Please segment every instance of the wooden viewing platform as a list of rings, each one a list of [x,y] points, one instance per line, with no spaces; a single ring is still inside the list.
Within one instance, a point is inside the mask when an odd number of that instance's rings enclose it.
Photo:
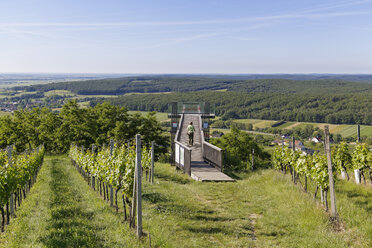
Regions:
[[[187,146],[188,146],[188,139],[189,140],[187,132],[187,127],[192,121],[195,128],[194,139],[194,146],[189,146],[192,150],[191,155],[191,177],[195,180],[200,181],[229,182],[236,181],[225,174],[215,167],[210,165],[204,161],[203,157],[202,146],[200,120],[200,115],[196,114],[184,114],[183,124],[180,131],[181,133],[179,142]]]

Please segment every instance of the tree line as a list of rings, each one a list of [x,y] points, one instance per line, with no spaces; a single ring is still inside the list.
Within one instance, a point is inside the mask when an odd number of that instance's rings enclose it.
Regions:
[[[224,169],[231,171],[239,171],[248,170],[260,167],[261,168],[270,167],[270,154],[264,150],[252,136],[245,132],[241,131],[235,127],[231,127],[231,132],[224,135],[220,138],[213,138],[210,142],[215,145],[224,150]]]
[[[97,104],[95,107],[83,108],[79,107],[78,102],[74,100],[66,103],[62,108],[60,112],[53,112],[46,108],[35,108],[31,110],[16,110],[12,116],[5,116],[0,118],[0,149],[4,148],[8,145],[15,145],[17,151],[21,151],[35,147],[43,144],[48,152],[55,153],[64,153],[69,150],[71,143],[81,146],[87,147],[92,144],[99,146],[109,143],[109,139],[113,139],[120,143],[131,141],[138,132],[143,136],[143,142],[148,145],[154,140],[159,147],[156,152],[162,153],[166,151],[168,140],[163,134],[162,127],[155,117],[155,113],[149,113],[145,116],[138,114],[129,114],[126,108],[122,107],[114,106],[108,103]]]
[[[297,93],[258,93],[206,91],[198,92],[180,92],[164,94],[137,94],[122,96],[110,99],[99,99],[90,103],[93,105],[106,101],[118,106],[124,106],[131,110],[152,111],[167,112],[169,103],[175,101],[205,101],[216,105],[216,115],[222,116],[224,120],[232,119],[247,118],[274,120],[280,120],[302,122],[330,123],[337,124],[359,124],[372,125],[372,93],[337,94],[335,93],[319,94]]]
[[[76,94],[89,95],[122,95],[128,93],[148,93],[171,92],[187,92],[211,90],[221,90],[245,92],[287,93],[306,93],[317,94],[333,92],[334,93],[372,93],[372,84],[363,82],[352,82],[335,79],[309,80],[293,80],[277,78],[255,79],[244,79],[199,77],[185,76],[181,77],[151,76],[133,77],[106,79],[80,81],[72,82],[63,82],[28,86],[14,87],[13,90],[20,90],[46,92],[52,90],[68,90]]]

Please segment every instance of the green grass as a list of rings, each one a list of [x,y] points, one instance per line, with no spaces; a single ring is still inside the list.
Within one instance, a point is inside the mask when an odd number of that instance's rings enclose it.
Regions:
[[[328,125],[330,132],[335,134],[340,133],[344,138],[351,137],[356,137],[357,133],[356,134],[357,125],[333,124],[322,123],[300,122],[287,122],[277,127],[280,128],[287,129],[291,129],[300,127],[304,127],[307,125],[312,125],[314,128],[317,127],[323,130],[325,125]],[[233,122],[251,124],[253,125],[253,129],[258,128],[267,128],[272,126],[276,121],[269,120],[249,119],[238,119]],[[365,136],[372,137],[372,126],[361,125],[361,136]]]
[[[345,230],[340,232],[334,230],[329,220],[329,216],[312,196],[303,192],[298,185],[293,185],[288,176],[273,170],[258,171],[254,173],[232,175],[239,179],[234,183],[203,183],[194,181],[167,164],[156,164],[155,183],[143,182],[143,222],[146,235],[140,242],[132,231],[122,221],[122,213],[117,213],[94,192],[72,166],[66,156],[47,157],[39,176],[38,181],[33,188],[31,193],[17,212],[18,217],[6,228],[6,232],[1,235],[0,247],[149,247],[148,237],[151,233],[152,247],[366,247],[370,247],[372,223],[371,215],[372,193],[368,186],[356,185],[349,182],[337,182],[337,192],[339,211],[345,225]]]
[[[113,98],[118,96],[114,95],[84,95],[78,94],[73,97],[71,98],[74,99],[90,98]]]
[[[252,124],[254,129],[257,128],[265,128],[272,127],[270,126],[277,122],[277,121],[268,120],[252,119],[239,119],[234,121],[238,123]]]
[[[245,132],[255,135],[260,135],[271,136],[275,136],[274,134],[261,132],[257,131],[252,131],[242,130]],[[225,134],[232,132],[231,131],[230,129],[224,128],[225,129],[221,128],[211,128],[210,132],[212,133],[214,131],[223,132]]]
[[[308,247],[349,247],[353,245],[354,238],[358,239],[354,247],[366,247],[366,234],[352,228],[340,233],[333,230],[329,222],[329,216],[309,194],[303,193],[301,189],[290,182],[289,177],[272,170],[261,171],[248,175],[239,175],[243,178],[235,183],[203,183],[191,181],[184,175],[174,175],[168,165],[157,165],[157,182],[154,186],[145,184],[145,212],[149,219],[146,223],[146,227],[155,238],[162,237],[158,244],[168,244],[172,247]],[[179,244],[188,244],[183,246]]]
[[[342,136],[347,137],[356,137],[357,135],[357,126],[355,125],[351,126],[348,126],[339,132]],[[361,136],[367,136],[371,137],[372,135],[372,126],[366,126],[362,125],[360,129],[361,131]]]
[[[367,136],[371,137],[372,135],[372,126],[361,126],[361,136]]]
[[[364,185],[364,184],[357,185],[354,181],[354,176],[350,170],[349,175],[352,179],[350,181],[344,180],[336,180],[335,185],[336,205],[338,214],[339,214],[342,224],[343,231],[339,232],[343,239],[347,241],[349,247],[372,247],[372,189],[371,184]],[[315,191],[315,184],[311,180],[308,184],[308,189],[312,195]],[[318,192],[317,200],[320,204],[320,196]],[[328,195],[328,202],[330,203],[329,194]]]
[[[280,128],[286,128],[294,124],[294,122],[285,122],[285,123],[277,127]]]
[[[0,244],[1,247],[142,247],[132,233],[127,227],[127,225],[123,225],[114,211],[93,192],[70,163],[67,157],[62,157],[47,157],[41,170],[37,182],[17,213],[18,217],[12,221],[10,225],[6,228],[6,232],[1,235]]]
[[[168,113],[158,112],[156,112],[156,115],[155,115],[158,121],[163,122],[169,120],[168,115]],[[129,115],[130,114],[138,113],[144,116],[148,114],[150,112],[144,111],[128,111]]]
[[[3,116],[11,115],[11,113],[10,112],[0,111],[0,117]]]
[[[367,247],[372,247],[372,187],[367,185],[358,185],[353,182],[349,181],[341,181],[336,184],[336,193],[338,210],[346,226],[349,230],[353,230],[357,233],[364,234],[359,236],[359,237],[364,235],[365,239],[360,241],[358,237],[354,237],[355,241],[358,242],[364,241]]]
[[[78,105],[82,108],[88,108],[90,103],[90,101],[85,101],[83,102],[78,102]]]
[[[76,95],[72,92],[67,90],[51,90],[44,93],[45,96],[51,96],[55,95],[62,96],[66,95],[67,96],[74,96]]]

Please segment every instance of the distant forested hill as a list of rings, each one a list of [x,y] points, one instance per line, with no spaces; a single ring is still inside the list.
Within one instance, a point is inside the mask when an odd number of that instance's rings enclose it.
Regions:
[[[253,79],[246,79],[242,76],[236,75],[229,78],[222,75],[214,78],[210,76],[202,77],[178,75],[171,76],[153,76],[135,77],[55,83],[15,88],[29,91],[46,92],[52,90],[67,90],[82,95],[116,95],[120,97],[108,99],[111,103],[126,107],[131,110],[147,110],[166,111],[168,103],[174,101],[208,101],[216,104],[216,114],[229,118],[254,118],[293,121],[324,122],[342,124],[352,124],[356,123],[372,125],[372,83],[343,81],[339,79],[351,78],[367,81],[371,76],[360,77],[356,75],[333,77],[324,74],[323,78],[319,75],[315,81],[312,75],[291,75],[292,78],[300,77],[304,80],[276,79],[265,78]],[[104,99],[91,102],[93,104],[104,101]],[[143,94],[145,93],[161,93],[159,94]],[[127,94],[129,93],[142,93],[140,94]]]
[[[133,77],[110,79],[92,80],[72,82],[64,82],[30,86],[26,87],[16,87],[15,90],[37,91],[46,92],[52,90],[68,90],[81,95],[122,95],[128,93],[143,93],[166,92],[188,92],[192,91],[219,90],[246,92],[289,93],[312,93],[316,94],[323,93],[354,93],[365,92],[372,93],[372,84],[364,82],[351,82],[334,79],[308,80],[269,79],[251,79],[247,80],[237,79],[209,78],[156,76],[158,77]]]
[[[372,125],[372,93],[349,93],[351,94],[329,93],[316,94],[310,93],[259,93],[231,92],[202,91],[198,92],[175,93],[161,94],[134,94],[115,98],[105,99],[115,105],[124,106],[131,110],[158,111],[167,112],[168,104],[173,101],[207,101],[216,104],[216,114],[228,118],[250,118],[280,120],[307,122],[323,122],[339,124],[353,124],[357,123],[361,124]],[[104,101],[103,99],[91,103],[93,104]]]

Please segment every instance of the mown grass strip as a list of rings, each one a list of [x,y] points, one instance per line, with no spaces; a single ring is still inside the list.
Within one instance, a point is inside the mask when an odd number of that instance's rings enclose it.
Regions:
[[[272,170],[259,171],[251,174],[236,175],[242,178],[235,183],[206,183],[194,182],[184,175],[175,173],[169,165],[156,164],[156,185],[144,184],[145,229],[151,233],[156,245],[170,247],[368,247],[366,233],[350,228],[340,232],[334,231],[328,214],[323,210],[318,201],[313,199],[312,195],[304,193],[298,185],[293,185],[288,175],[283,175],[279,172]]]
[[[11,224],[1,238],[1,246],[6,247],[141,247],[144,245],[138,241],[134,234],[126,225],[122,224],[120,219],[109,206],[98,197],[89,187],[74,168],[70,164],[70,162],[66,156],[59,157],[47,157],[39,175],[39,180],[35,185],[32,192],[21,207],[18,213],[18,218]]]

